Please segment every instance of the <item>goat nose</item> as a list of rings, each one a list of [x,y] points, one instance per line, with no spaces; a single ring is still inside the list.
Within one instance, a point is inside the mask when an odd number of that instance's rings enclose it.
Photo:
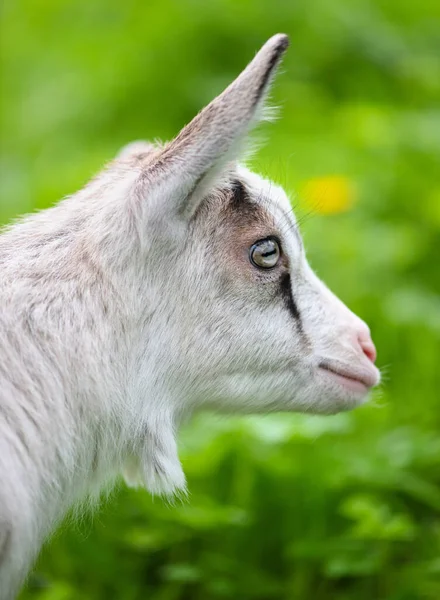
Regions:
[[[376,348],[369,333],[363,333],[358,335],[358,341],[361,348],[363,352],[369,360],[373,363],[375,363],[377,357],[377,353]]]

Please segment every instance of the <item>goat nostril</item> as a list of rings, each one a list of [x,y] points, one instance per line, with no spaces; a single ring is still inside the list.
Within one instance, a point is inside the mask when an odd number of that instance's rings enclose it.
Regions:
[[[377,357],[377,352],[374,344],[371,338],[365,339],[359,338],[359,342],[363,352],[372,363],[374,363]]]

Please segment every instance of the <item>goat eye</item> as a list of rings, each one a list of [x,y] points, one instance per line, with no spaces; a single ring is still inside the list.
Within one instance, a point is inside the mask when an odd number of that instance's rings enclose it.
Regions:
[[[253,265],[263,269],[270,269],[275,267],[279,260],[281,253],[279,243],[273,238],[267,238],[256,242],[250,247],[250,260]]]

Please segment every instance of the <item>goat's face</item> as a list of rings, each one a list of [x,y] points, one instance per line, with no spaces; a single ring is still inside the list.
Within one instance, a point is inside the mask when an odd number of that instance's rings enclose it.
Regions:
[[[351,408],[363,401],[370,387],[378,383],[379,375],[374,363],[375,351],[368,327],[325,287],[308,265],[303,245],[289,201],[282,189],[239,166],[229,174],[229,179],[204,198],[189,225],[185,239],[180,246],[177,240],[167,260],[160,259],[162,276],[156,273],[164,299],[171,299],[169,311],[163,303],[165,321],[173,333],[167,340],[162,359],[174,373],[176,394],[186,389],[188,402],[240,411],[287,410],[330,413]]]
[[[261,105],[272,72],[287,44],[285,36],[275,36],[264,47],[238,79],[203,111],[169,144],[161,149],[134,147],[125,152],[122,159],[143,161],[141,196],[147,197],[147,236],[149,240],[146,266],[161,301],[155,317],[161,321],[153,344],[157,359],[156,367],[166,378],[168,391],[178,402],[191,407],[207,405],[241,411],[287,410],[330,413],[351,408],[363,401],[369,389],[379,382],[379,372],[374,365],[375,350],[367,325],[346,308],[317,278],[307,263],[303,245],[288,198],[281,189],[236,164],[237,149]]]

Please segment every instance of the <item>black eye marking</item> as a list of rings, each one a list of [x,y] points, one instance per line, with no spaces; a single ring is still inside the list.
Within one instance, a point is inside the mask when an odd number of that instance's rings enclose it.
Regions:
[[[232,196],[232,202],[233,206],[238,207],[242,206],[244,204],[249,201],[248,194],[245,187],[242,182],[236,179],[231,182]]]
[[[282,277],[280,283],[280,291],[286,307],[294,318],[296,320],[300,323],[300,314],[297,306],[293,297],[291,285],[291,278],[289,273],[285,273]]]

